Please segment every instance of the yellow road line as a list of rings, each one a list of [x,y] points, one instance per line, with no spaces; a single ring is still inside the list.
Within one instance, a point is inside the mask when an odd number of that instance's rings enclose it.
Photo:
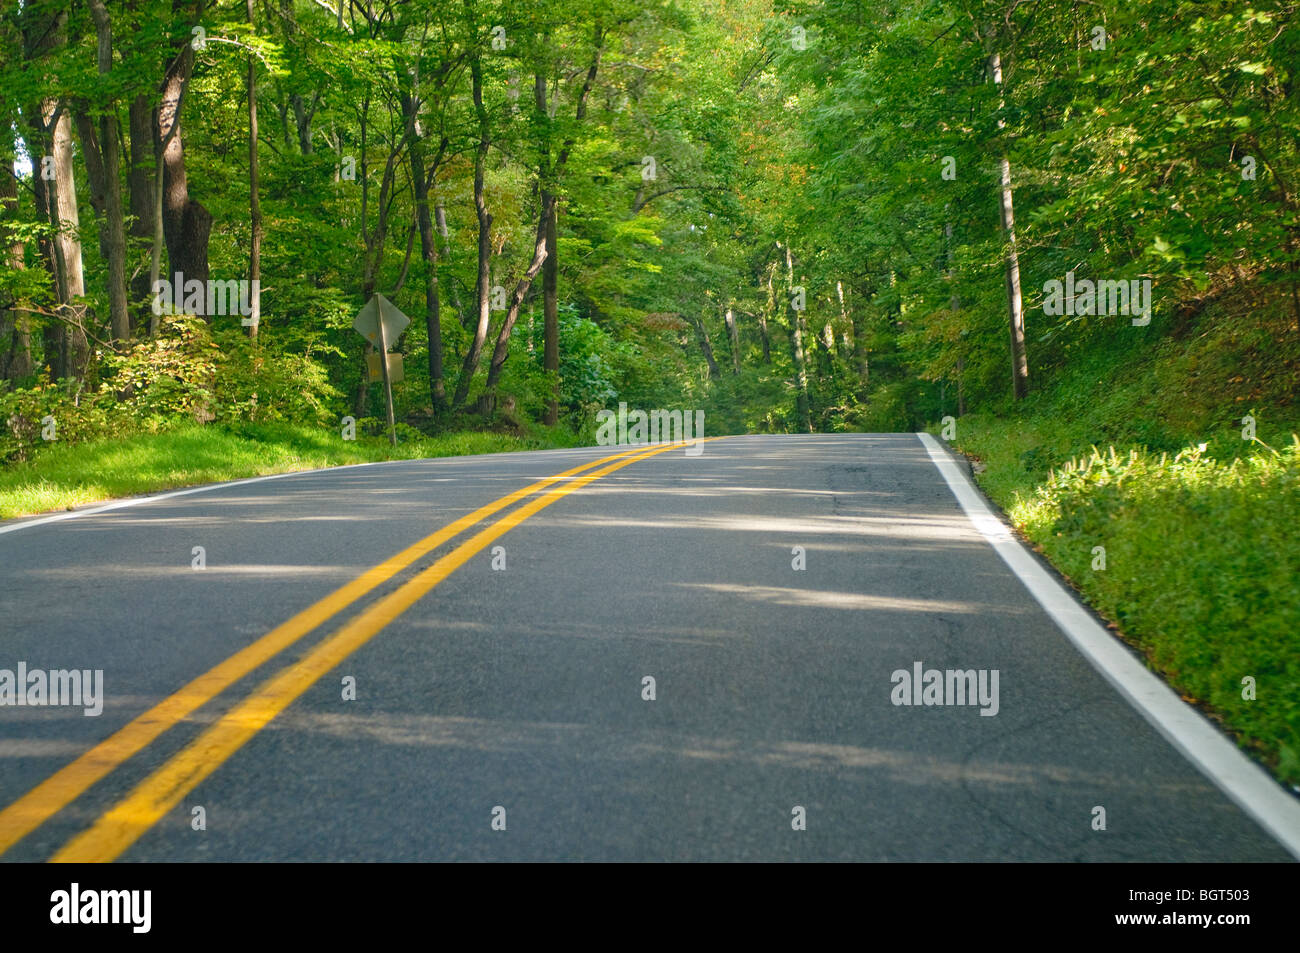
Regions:
[[[53,856],[50,862],[108,862],[115,859],[294,700],[488,544],[544,508],[593,481],[641,459],[683,446],[678,443],[638,454],[582,476],[527,503],[482,530],[398,588],[369,606],[304,656],[275,675],[142,782],[134,790]]]
[[[468,514],[384,561],[303,611],[189,683],[105,739],[0,812],[0,855],[178,722],[299,639],[454,536],[513,503],[566,478],[636,452],[634,448],[575,467],[522,488]]]

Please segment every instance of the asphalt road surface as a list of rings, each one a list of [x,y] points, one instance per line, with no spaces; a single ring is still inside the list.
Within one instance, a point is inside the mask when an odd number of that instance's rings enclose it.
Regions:
[[[547,477],[611,456],[608,448],[397,462],[227,485],[0,534],[0,668],[103,670],[103,714],[92,718],[75,706],[0,706],[0,845],[5,860],[242,861],[640,860],[1213,861],[1288,860],[1290,855],[1152,728],[1073,647],[965,516],[917,436],[737,436],[708,442],[697,457],[678,448],[637,459],[581,485],[561,480],[508,504],[385,576],[385,560],[484,506]],[[894,705],[894,672],[926,669],[998,672],[996,715],[976,705]],[[547,504],[503,527],[496,522],[545,497]],[[278,652],[258,640],[280,631]]]

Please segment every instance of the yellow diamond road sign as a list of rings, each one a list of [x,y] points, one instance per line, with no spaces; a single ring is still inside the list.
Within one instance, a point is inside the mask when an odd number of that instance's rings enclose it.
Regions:
[[[410,324],[410,319],[381,294],[375,294],[360,311],[354,320],[354,328],[375,347],[380,347],[379,325],[381,320],[383,324],[383,340],[391,347],[405,328]]]

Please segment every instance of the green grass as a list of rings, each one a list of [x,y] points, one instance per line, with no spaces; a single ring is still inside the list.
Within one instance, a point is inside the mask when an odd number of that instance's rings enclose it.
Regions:
[[[1163,340],[1118,362],[1113,352],[1082,359],[1005,416],[974,412],[959,419],[954,446],[984,465],[977,481],[1019,529],[1184,698],[1201,706],[1286,783],[1300,784],[1300,460],[1293,381],[1294,343],[1262,353],[1263,343],[1241,333],[1240,323],[1210,313],[1195,337]],[[1241,417],[1250,412],[1258,419],[1258,441],[1243,440]],[[1256,698],[1245,698],[1245,678],[1254,678]],[[1096,561],[1094,547],[1104,547],[1105,569]]]
[[[1265,450],[1237,458],[1213,459],[1193,447],[1176,455],[1137,450],[1094,452],[1041,478],[1020,467],[1017,451],[1042,435],[996,420],[963,418],[959,447],[987,465],[980,483],[1023,533],[1074,583],[1091,605],[1117,628],[1184,697],[1202,705],[1285,781],[1300,785],[1300,532],[1300,440],[1284,447],[1277,457]],[[1256,698],[1243,698],[1245,677],[1255,679]],[[1097,546],[1104,547],[1105,567],[1094,569]]]
[[[270,423],[266,425],[188,426],[153,435],[145,434],[48,447],[33,461],[0,469],[0,519],[71,508],[104,500],[194,485],[270,474],[384,460],[450,456],[548,448],[567,444],[542,432],[525,438],[496,433],[458,432],[389,445],[386,438],[358,436],[355,441],[342,441],[339,431]]]

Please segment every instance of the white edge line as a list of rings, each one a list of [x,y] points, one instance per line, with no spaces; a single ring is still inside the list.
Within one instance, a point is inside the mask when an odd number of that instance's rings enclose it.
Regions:
[[[1195,708],[1181,700],[1164,681],[1143,666],[1116,637],[1103,628],[1060,582],[1046,571],[993,512],[952,458],[930,433],[916,434],[969,519],[1079,651],[1159,733],[1292,854],[1300,860],[1300,804],[1266,772],[1244,754]]]
[[[207,484],[201,486],[129,498],[83,509],[27,519],[19,518],[10,525],[0,525],[0,535],[38,526],[153,502],[230,487],[245,485],[296,476],[398,463],[426,462],[500,456],[522,453],[563,453],[597,448],[576,447],[528,451],[507,451],[500,453],[479,454],[377,461],[293,471]]]

